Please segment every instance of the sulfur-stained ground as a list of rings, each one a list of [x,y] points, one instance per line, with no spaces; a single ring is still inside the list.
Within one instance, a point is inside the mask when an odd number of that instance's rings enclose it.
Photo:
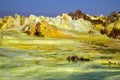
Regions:
[[[120,78],[120,40],[117,40],[109,39],[103,36],[87,37],[82,36],[78,38],[70,39],[46,38],[30,37],[26,35],[22,34],[16,34],[12,35],[7,34],[3,35],[2,34],[0,49],[0,80],[119,80]],[[66,59],[69,56],[73,56],[75,55],[79,57],[89,58],[91,60],[89,61],[68,62]]]

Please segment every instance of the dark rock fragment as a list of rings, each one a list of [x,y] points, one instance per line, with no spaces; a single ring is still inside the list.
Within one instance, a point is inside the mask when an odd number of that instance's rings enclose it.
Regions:
[[[67,58],[68,62],[72,62],[85,61],[90,61],[90,59],[88,58],[82,58],[84,57],[79,58],[78,56],[68,56]]]
[[[77,56],[68,56],[67,58],[68,62],[72,62],[70,61],[75,62],[79,61],[79,57]]]
[[[90,59],[81,57],[79,60],[82,61],[90,61]]]
[[[116,28],[113,28],[109,35],[107,36],[109,37],[116,38],[120,39],[120,30]]]

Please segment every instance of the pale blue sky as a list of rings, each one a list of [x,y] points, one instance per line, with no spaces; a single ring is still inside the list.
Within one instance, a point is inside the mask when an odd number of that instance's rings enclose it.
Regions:
[[[119,12],[120,10],[120,0],[0,0],[0,17],[2,17],[6,15],[12,15],[16,13],[27,16],[31,14],[40,15],[51,16],[55,16],[59,15],[64,12],[74,12],[79,9],[83,12],[86,13],[90,14],[91,15],[98,15],[102,14],[107,15],[113,11]]]

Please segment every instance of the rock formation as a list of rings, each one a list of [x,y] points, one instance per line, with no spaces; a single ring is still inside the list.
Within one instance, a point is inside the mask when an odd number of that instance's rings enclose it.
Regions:
[[[14,17],[8,16],[3,17],[5,18],[0,18],[0,30],[3,31],[9,31],[14,30],[12,31],[27,33],[28,35],[35,36],[44,37],[65,38],[69,38],[73,37],[74,33],[81,34],[83,34],[106,35],[111,38],[115,38],[120,39],[120,13],[112,12],[110,15],[106,16],[102,15],[98,16],[91,16],[82,12],[83,11],[78,10],[74,13],[71,13],[71,12],[67,14],[68,13],[64,13],[60,16],[54,17],[56,18],[51,17],[47,17],[41,16],[30,15],[29,17],[21,16],[17,14],[16,13]]]

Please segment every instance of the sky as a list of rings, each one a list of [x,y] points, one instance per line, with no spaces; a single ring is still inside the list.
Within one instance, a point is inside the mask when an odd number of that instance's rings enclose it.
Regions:
[[[81,11],[90,15],[98,15],[102,14],[105,15],[109,15],[111,12],[116,11],[114,12],[119,12],[120,10],[120,0],[0,0],[0,17],[7,16],[7,15],[11,15],[11,16],[16,13],[21,15],[28,16],[31,14],[33,14],[37,16],[40,15],[55,17],[55,16],[60,15],[63,13],[75,12],[77,10],[81,10]]]

